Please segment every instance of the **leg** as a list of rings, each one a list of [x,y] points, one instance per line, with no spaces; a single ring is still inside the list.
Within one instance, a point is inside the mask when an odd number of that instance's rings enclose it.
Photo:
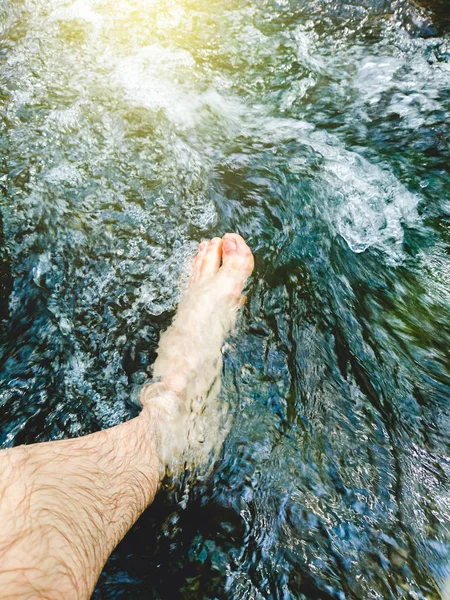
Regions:
[[[2,525],[0,536],[0,598],[27,598],[70,599],[89,598],[99,574],[111,551],[152,500],[156,492],[159,481],[159,467],[146,424],[139,417],[122,425],[80,438],[19,447],[3,451],[0,456],[0,514]]]
[[[217,238],[201,245],[196,259],[190,288],[171,327],[162,337],[154,374],[163,381],[144,390],[142,395],[143,409],[139,417],[116,427],[81,438],[26,446],[1,451],[0,458],[0,598],[86,599],[90,596],[103,566],[112,550],[152,500],[158,488],[162,470],[175,464],[177,457],[189,445],[187,425],[193,405],[192,399],[205,397],[220,369],[220,350],[223,338],[232,326],[244,283],[253,268],[253,259],[250,251],[240,236],[228,233],[221,241]],[[178,440],[177,444],[170,443],[175,432]]]

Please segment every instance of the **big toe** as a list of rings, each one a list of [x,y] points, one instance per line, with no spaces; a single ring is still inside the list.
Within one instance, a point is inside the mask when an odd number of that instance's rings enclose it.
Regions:
[[[254,261],[252,253],[250,249],[244,240],[239,234],[233,233],[227,233],[222,239],[222,262],[224,270],[232,270],[243,279],[249,277],[253,270],[254,266]]]

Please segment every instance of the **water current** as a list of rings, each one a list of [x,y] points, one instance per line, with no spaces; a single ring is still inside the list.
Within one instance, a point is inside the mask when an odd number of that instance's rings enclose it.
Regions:
[[[160,495],[111,557],[94,592],[94,599],[189,599],[416,600],[444,598],[450,571],[450,355],[450,41],[447,22],[404,0],[0,0],[0,179],[2,220],[0,441],[4,446],[77,436],[123,422],[138,413],[135,401],[138,388],[150,375],[159,336],[171,321],[179,295],[179,278],[200,240],[229,231],[241,232],[255,253],[256,267],[238,328],[225,348],[222,396],[234,421],[213,471],[196,481],[190,476]]]

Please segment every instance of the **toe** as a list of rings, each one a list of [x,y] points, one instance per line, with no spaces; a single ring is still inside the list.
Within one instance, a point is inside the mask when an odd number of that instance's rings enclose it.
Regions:
[[[223,255],[222,257],[223,267],[228,270],[230,269],[238,272],[245,279],[250,275],[254,267],[254,261],[252,253],[250,249],[244,240],[239,234],[233,233],[228,233],[223,237],[222,244]]]
[[[215,237],[210,241],[205,250],[205,255],[202,263],[201,274],[202,278],[208,278],[216,274],[219,269],[222,255],[222,241],[219,237]]]
[[[199,244],[198,248],[198,252],[194,259],[192,271],[192,275],[194,282],[200,278],[202,271],[202,267],[209,241],[204,241]]]

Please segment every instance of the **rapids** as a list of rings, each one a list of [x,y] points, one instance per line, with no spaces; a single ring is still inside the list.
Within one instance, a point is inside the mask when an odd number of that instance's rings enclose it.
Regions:
[[[444,596],[443,587],[450,574],[450,355],[450,41],[447,22],[404,0],[2,0],[0,7],[0,175],[1,241],[0,436],[3,447],[83,434],[120,423],[136,414],[138,388],[149,378],[159,336],[172,319],[179,295],[179,279],[200,240],[234,230],[243,235],[255,254],[256,266],[238,328],[225,347],[221,398],[233,420],[219,460],[207,476],[188,475],[172,489],[161,494],[110,558],[94,593],[94,599],[167,599],[435,600]]]

